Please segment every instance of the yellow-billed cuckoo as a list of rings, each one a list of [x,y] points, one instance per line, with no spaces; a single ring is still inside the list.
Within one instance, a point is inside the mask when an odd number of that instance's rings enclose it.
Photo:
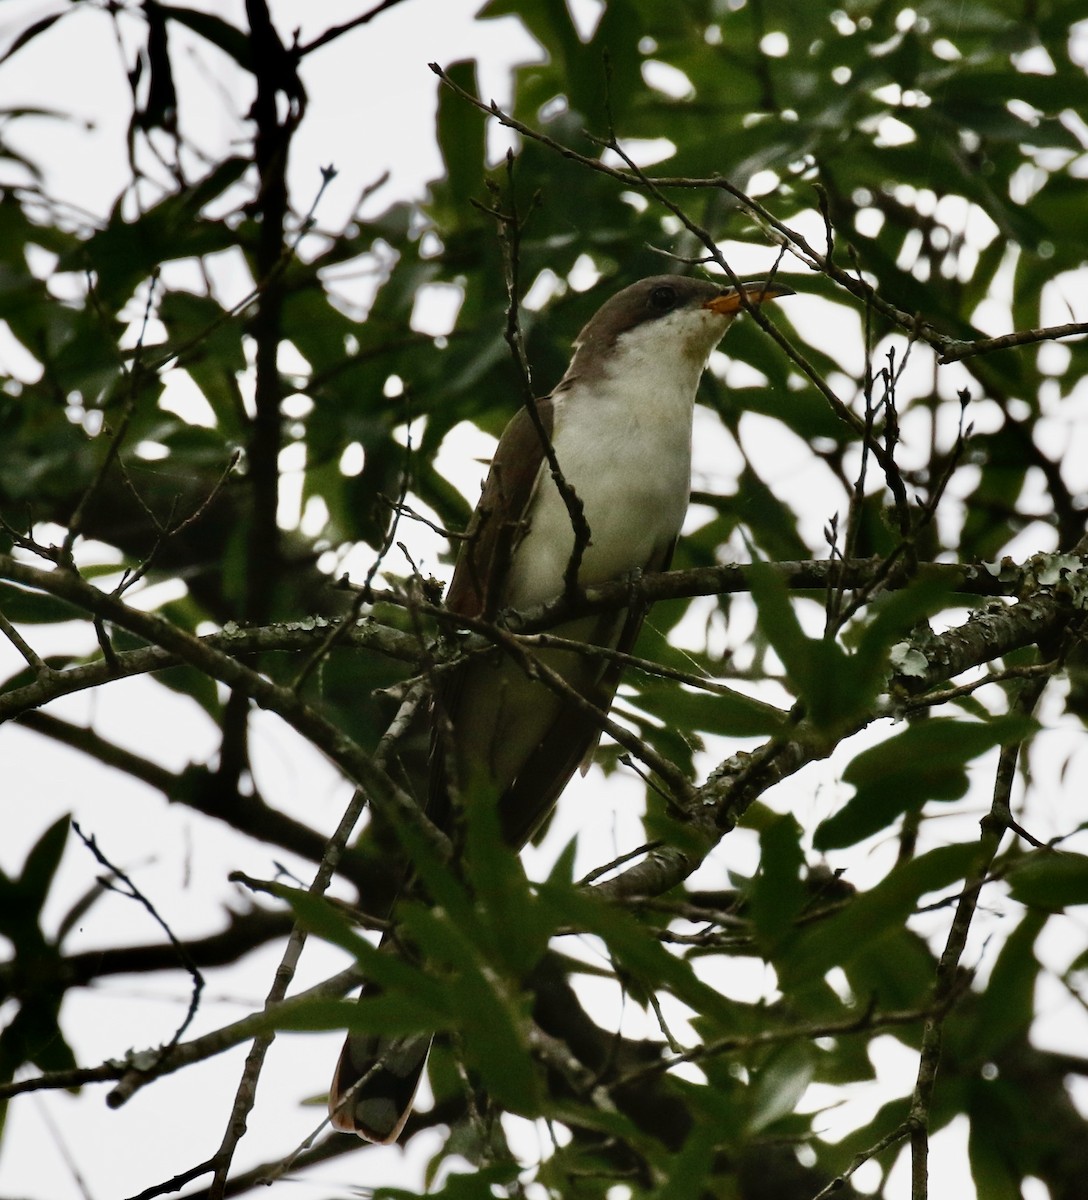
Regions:
[[[693,409],[698,382],[712,352],[743,305],[740,290],[682,276],[655,276],[635,283],[608,300],[579,334],[570,367],[550,396],[537,402],[540,430],[525,407],[509,422],[498,445],[445,602],[452,613],[488,619],[505,609],[525,610],[560,595],[576,541],[572,516],[546,460],[542,429],[553,449],[562,478],[582,503],[590,538],[582,554],[577,581],[588,585],[668,567],[689,500]],[[430,819],[447,828],[451,819],[446,766],[452,759],[460,779],[495,796],[505,839],[520,849],[545,819],[575,770],[593,752],[601,727],[583,705],[571,703],[508,659],[470,660],[443,683],[435,699],[452,739],[452,756],[435,739],[428,806]],[[396,1038],[349,1034],[329,1093],[332,1125],[382,1144],[397,1139],[409,1114],[430,1045],[430,1034]],[[552,650],[538,656],[602,713],[608,712],[621,670],[598,656]],[[570,640],[631,651],[645,612],[634,608],[572,620],[554,631]],[[742,285],[749,305],[793,293],[774,281]]]

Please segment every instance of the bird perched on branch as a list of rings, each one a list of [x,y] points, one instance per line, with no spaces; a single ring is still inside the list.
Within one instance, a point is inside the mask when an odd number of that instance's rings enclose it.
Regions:
[[[669,274],[641,280],[610,298],[580,332],[570,366],[553,393],[516,413],[500,439],[445,602],[453,614],[490,620],[504,609],[525,610],[561,595],[566,584],[590,585],[668,567],[689,501],[693,410],[697,387],[710,355],[740,310],[793,293],[774,281],[743,284],[741,289]],[[448,769],[494,796],[505,840],[520,849],[545,820],[575,770],[591,756],[621,675],[616,661],[568,650],[545,650],[535,655],[551,673],[550,683],[529,676],[522,661],[508,655],[468,661],[442,683],[434,700],[436,732],[427,812],[431,820],[448,830],[452,816]],[[431,1036],[383,1037],[351,1033],[346,1040],[331,1088],[329,1106],[333,1126],[382,1144],[396,1140],[407,1119],[430,1045]],[[572,619],[553,632],[572,641],[630,652],[643,622],[644,608],[631,608]]]

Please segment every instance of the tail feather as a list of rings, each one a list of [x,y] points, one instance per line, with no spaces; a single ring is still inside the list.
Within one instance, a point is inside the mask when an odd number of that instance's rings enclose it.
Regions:
[[[330,1089],[329,1112],[333,1127],[343,1132],[354,1133],[368,1141],[380,1144],[390,1144],[398,1138],[411,1112],[414,1099],[433,1039],[431,1034],[417,1034],[401,1037],[382,1037],[361,1034],[347,1036]]]

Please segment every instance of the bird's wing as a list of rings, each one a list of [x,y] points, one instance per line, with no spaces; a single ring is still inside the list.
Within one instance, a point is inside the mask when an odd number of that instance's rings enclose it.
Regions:
[[[546,820],[575,771],[588,769],[602,732],[601,723],[582,707],[566,702],[561,707],[557,718],[526,761],[514,782],[501,797],[499,804],[500,821],[504,837],[512,846],[520,847],[530,840]],[[631,653],[637,640],[648,605],[601,614],[585,639],[589,644],[611,648],[625,654]],[[587,677],[577,691],[603,715],[608,713],[624,669],[622,662],[611,659],[603,662],[603,668]],[[645,571],[665,570],[672,558],[673,542],[645,563]]]
[[[527,514],[545,462],[545,446],[527,408],[523,406],[508,423],[498,443],[482,492],[466,533],[445,602],[451,613],[474,618],[493,618],[502,607],[505,584],[514,552],[527,531]],[[450,800],[445,767],[445,757],[436,720],[432,735],[431,767],[427,814],[441,829],[449,828]],[[470,663],[442,676],[433,699],[436,708],[450,715],[457,711]],[[554,425],[554,408],[550,397],[536,401],[540,427],[550,440]]]
[[[501,607],[503,588],[514,550],[526,531],[525,517],[544,463],[544,444],[527,408],[523,407],[509,422],[498,444],[483,490],[467,532],[446,598],[446,607],[456,614],[473,617],[493,617]],[[552,436],[554,413],[551,398],[536,401],[542,429],[549,440]]]
[[[501,609],[507,575],[514,550],[527,531],[526,515],[545,469],[543,447],[529,412],[523,408],[511,421],[501,439],[457,565],[446,602],[449,609],[462,615],[492,617]],[[601,734],[600,722],[580,705],[559,701],[554,716],[499,799],[499,817],[505,840],[515,847],[523,846],[544,822],[575,771],[590,761]],[[630,653],[636,641],[647,609],[641,605],[580,621],[577,640]],[[623,671],[622,664],[612,661],[601,663],[587,657],[584,670],[567,673],[569,683],[602,714],[607,713]],[[455,722],[470,701],[465,688],[475,697],[482,666],[469,663],[445,676],[435,701]],[[428,815],[442,827],[449,825],[449,798],[444,757],[437,735],[433,746]],[[673,542],[653,554],[643,569],[649,571],[666,570],[673,554]],[[554,412],[550,399],[537,403],[544,430],[551,436]],[[541,705],[547,706],[547,697],[542,690]]]

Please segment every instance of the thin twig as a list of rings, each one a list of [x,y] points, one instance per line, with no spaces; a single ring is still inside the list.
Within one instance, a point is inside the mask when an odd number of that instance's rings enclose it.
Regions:
[[[520,121],[493,101],[484,101],[457,85],[436,62],[428,66],[442,83],[462,99],[498,121],[502,125],[544,146],[560,156],[630,187],[646,188],[648,181],[657,189],[706,190],[716,189],[727,193],[754,218],[777,236],[806,265],[822,273],[856,297],[871,305],[880,315],[909,334],[913,331],[937,352],[941,364],[1003,349],[1088,333],[1088,323],[1070,323],[966,342],[942,334],[930,324],[888,302],[863,277],[845,270],[834,261],[830,252],[821,253],[800,233],[780,220],[763,205],[724,177],[646,176],[640,172],[612,167],[597,158],[581,154],[539,130]]]
[[[856,1154],[846,1169],[832,1179],[814,1196],[811,1200],[825,1200],[841,1190],[852,1175],[870,1160],[906,1139],[910,1133],[910,1124],[905,1122],[894,1129],[867,1149]]]
[[[376,17],[406,0],[382,0],[374,8],[340,25],[331,27],[310,42],[294,47],[292,52],[299,60],[358,27],[367,24]]]
[[[42,571],[0,554],[0,574],[64,599],[168,651],[205,674],[252,697],[256,703],[278,715],[332,759],[359,786],[367,790],[376,806],[390,806],[426,833],[439,857],[448,857],[450,850],[448,839],[425,820],[415,800],[374,764],[373,757],[327,718],[303,702],[290,689],[277,684],[160,615],[132,608],[117,597],[102,592],[69,570]]]
[[[0,631],[12,644],[39,678],[50,675],[53,671],[22,636],[14,625],[9,621],[7,617],[0,613]]]
[[[93,477],[82,493],[68,522],[58,561],[70,569],[74,569],[73,548],[82,531],[83,520],[89,506],[101,489],[111,466],[118,457],[129,425],[135,412],[138,390],[145,377],[142,358],[159,276],[157,270],[150,279],[145,302],[141,327],[130,370],[121,359],[121,372],[127,379],[127,389],[119,420],[113,430],[103,430],[106,437],[106,451]],[[91,298],[95,299],[95,291],[91,288]]]
[[[636,1067],[620,1076],[616,1083],[625,1086],[663,1074],[684,1063],[697,1063],[726,1054],[790,1042],[803,1042],[825,1037],[837,1037],[880,1029],[916,1024],[931,1012],[930,1008],[882,1012],[866,1011],[855,1017],[835,1021],[817,1022],[788,1027],[767,1029],[751,1035],[728,1036],[703,1043],[688,1050]]]
[[[401,474],[401,487],[398,501],[392,508],[393,515],[388,530],[360,589],[356,592],[348,612],[309,657],[305,659],[291,684],[292,690],[299,692],[306,680],[337,644],[358,621],[363,605],[371,601],[373,582],[385,558],[395,543],[401,514],[410,485],[413,444],[411,434],[411,416],[406,392],[406,440],[404,462]]]
[[[175,524],[172,520],[162,525],[133,485],[122,459],[117,460],[124,480],[158,532],[155,542],[147,556],[134,568],[125,570],[114,594],[120,596],[146,575],[153,565],[165,544],[172,538],[183,532],[206,515],[241,460],[241,450],[235,449],[230,456],[227,463],[207,494],[190,514]]]
[[[636,579],[589,586],[574,604],[563,596],[515,616],[506,613],[507,622],[520,637],[533,630],[550,628],[570,618],[664,600],[749,591],[747,564],[726,564],[689,570],[646,574]],[[54,670],[29,684],[0,693],[0,723],[57,698],[135,674],[159,671],[185,660],[164,646],[149,646],[139,650],[116,652],[101,661]],[[269,650],[298,650],[325,636],[330,623],[325,618],[308,618],[299,623],[222,632],[193,640],[230,656]],[[858,588],[886,573],[886,563],[867,559],[842,562],[815,561],[779,562],[771,567],[785,585],[794,590],[824,590],[831,576],[841,577],[843,586]],[[949,592],[978,597],[1013,596],[1019,592],[1025,577],[1030,577],[1030,565],[999,576],[975,564],[922,563],[919,570],[929,578],[944,584]],[[87,585],[70,587],[61,574],[33,567],[0,553],[0,576],[59,597],[84,596],[72,602],[92,611],[101,593]],[[342,636],[348,643],[419,666],[420,652],[417,638],[371,620],[357,624]],[[416,599],[416,611],[448,629],[479,627],[439,605]],[[402,590],[374,590],[372,601],[405,609],[409,604]],[[576,644],[579,652],[607,656],[620,653]],[[1010,644],[1005,642],[987,657],[992,658],[1008,651]],[[663,677],[675,678],[668,668],[654,667]],[[632,656],[629,661],[637,669],[643,669],[643,661]],[[953,675],[981,660],[956,666]],[[433,668],[440,673],[446,668],[440,663]],[[933,684],[946,677],[934,676]]]
[[[72,829],[99,863],[109,872],[109,878],[103,880],[104,885],[124,896],[137,901],[160,927],[177,951],[179,962],[189,974],[192,981],[192,993],[186,1015],[168,1042],[156,1051],[158,1061],[164,1061],[169,1056],[196,1015],[205,983],[202,973],[183,945],[149,899],[127,874],[109,860],[99,846],[94,836],[85,834],[78,822],[72,819],[71,825]],[[113,879],[123,885],[123,889],[114,886]]]
[[[988,878],[1002,838],[1009,825],[1010,800],[1021,744],[1019,740],[1002,746],[996,772],[991,810],[982,820],[978,857],[964,884],[948,936],[937,966],[932,999],[933,1011],[925,1022],[917,1076],[908,1121],[911,1133],[912,1165],[911,1200],[928,1200],[928,1134],[933,1095],[941,1056],[944,1021],[954,1002],[960,983],[960,963],[982,889]],[[1026,680],[1013,707],[1014,711],[1026,717],[1033,712],[1048,680],[1047,675]]]
[[[1015,332],[999,336],[980,339],[970,342],[950,341],[941,351],[937,361],[942,365],[967,358],[1006,349],[1030,345],[1046,341],[1057,340],[1088,333],[1088,322],[1076,322]]]
[[[591,540],[591,533],[582,501],[564,475],[551,438],[543,423],[535,395],[521,331],[519,313],[520,277],[520,239],[524,222],[518,213],[514,175],[514,157],[509,151],[506,158],[509,212],[504,214],[498,207],[490,210],[499,225],[508,296],[507,315],[504,336],[511,351],[521,383],[523,402],[536,432],[553,481],[567,511],[575,541],[564,572],[564,591],[570,598],[577,594],[578,577],[584,553]],[[529,212],[529,216],[540,199],[534,195]]]

